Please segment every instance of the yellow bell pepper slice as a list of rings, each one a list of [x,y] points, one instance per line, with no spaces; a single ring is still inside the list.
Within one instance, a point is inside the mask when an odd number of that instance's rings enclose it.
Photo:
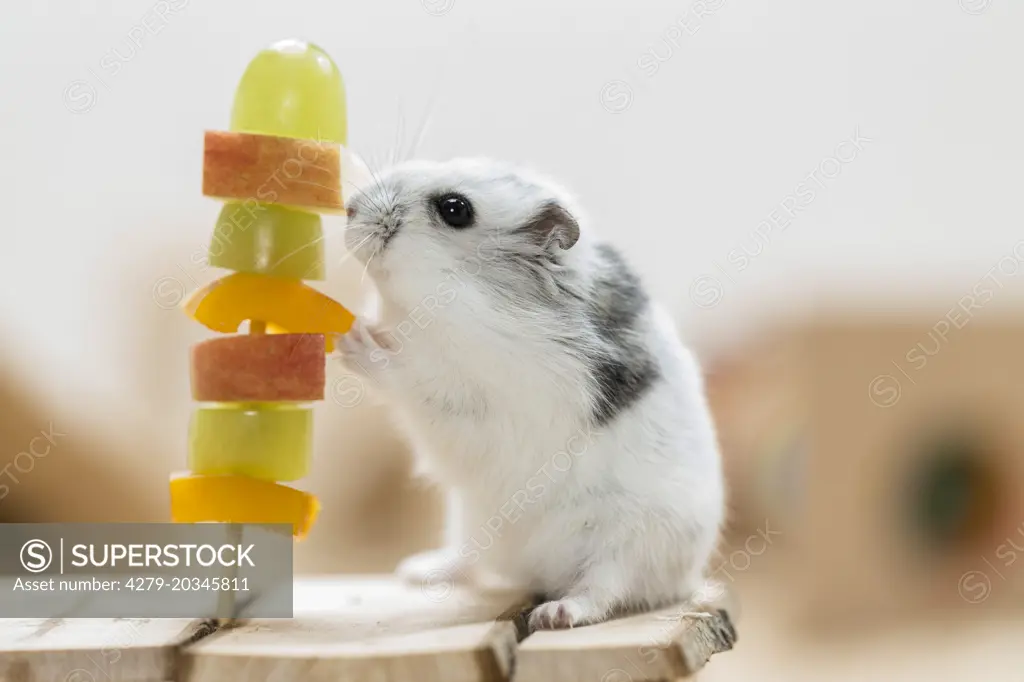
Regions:
[[[171,514],[174,522],[181,523],[213,522],[243,524],[290,524],[293,529],[293,536],[300,539],[308,534],[318,514],[320,505],[316,497],[308,493],[276,483],[240,476],[207,476],[186,474],[172,477],[170,481]]]
[[[183,302],[183,308],[190,317],[212,330],[223,333],[235,333],[245,320],[258,320],[272,325],[274,329],[294,333],[316,333],[326,335],[325,352],[333,351],[333,336],[349,332],[355,318],[344,306],[300,281],[244,272],[236,272],[197,290]]]
[[[310,406],[281,403],[219,403],[200,405],[193,414],[189,436],[188,466],[193,473],[205,475],[235,474],[271,481],[296,481],[308,475],[311,464],[313,447],[313,412]]]

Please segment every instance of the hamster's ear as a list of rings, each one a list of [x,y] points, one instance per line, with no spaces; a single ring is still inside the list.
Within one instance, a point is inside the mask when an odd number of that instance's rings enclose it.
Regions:
[[[548,202],[540,210],[522,230],[535,237],[540,244],[544,246],[553,243],[563,250],[567,250],[576,244],[580,236],[580,228],[576,219],[562,206],[555,202]]]

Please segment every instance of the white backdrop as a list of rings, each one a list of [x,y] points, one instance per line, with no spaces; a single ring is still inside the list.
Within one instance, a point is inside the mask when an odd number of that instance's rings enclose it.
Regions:
[[[1024,144],[1020,67],[1024,60],[1024,6],[1013,0],[774,0],[572,0],[422,0],[246,2],[242,0],[25,0],[6,4],[0,24],[0,180],[4,208],[0,316],[4,353],[45,390],[78,400],[107,394],[137,410],[161,405],[136,405],[142,380],[165,381],[185,412],[185,344],[205,334],[153,300],[153,285],[166,277],[191,290],[190,258],[208,239],[218,206],[200,196],[202,130],[226,127],[234,86],[255,51],[282,37],[301,37],[319,43],[337,60],[348,85],[351,147],[378,163],[396,148],[407,154],[420,124],[430,120],[417,154],[437,158],[480,153],[533,164],[578,192],[599,230],[622,246],[692,336],[729,332],[736,323],[789,311],[830,287],[879,296],[891,307],[911,292],[935,292],[952,304],[1024,238],[1019,202]],[[1023,280],[1006,261],[999,302],[1014,300]],[[326,289],[345,301],[352,295],[339,271]],[[168,334],[176,339],[167,351],[153,344]],[[745,261],[736,248],[758,254]]]

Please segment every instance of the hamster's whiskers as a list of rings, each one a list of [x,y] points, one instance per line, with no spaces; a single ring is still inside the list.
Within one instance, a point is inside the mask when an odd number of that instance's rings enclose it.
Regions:
[[[404,133],[405,123],[404,113],[401,104],[399,104],[398,119],[398,124],[396,128],[396,134],[392,149],[389,154],[388,165],[393,167],[398,160],[398,153],[402,138]]]
[[[371,232],[350,250],[353,253],[357,251],[368,241],[373,237],[375,233]]]
[[[355,182],[349,181],[349,185],[352,187],[365,198],[367,202],[371,204],[377,211],[381,211],[384,209],[380,204],[371,194],[366,192],[367,186],[357,186]]]
[[[372,261],[381,251],[380,241],[378,241],[378,245],[371,254],[364,265],[364,268],[360,278],[360,286],[364,283],[368,270],[369,265]],[[370,238],[376,235],[376,231],[375,231],[369,235],[359,244],[361,244]]]

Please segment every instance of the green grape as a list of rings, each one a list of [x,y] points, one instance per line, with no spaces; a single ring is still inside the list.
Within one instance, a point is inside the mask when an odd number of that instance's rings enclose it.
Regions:
[[[346,144],[347,126],[344,83],[336,65],[322,49],[310,43],[296,40],[283,40],[260,52],[249,64],[237,88],[231,119],[232,131]]]
[[[220,213],[208,251],[208,261],[210,265],[235,271],[269,275],[284,278],[315,280],[325,280],[325,251],[321,218],[319,215],[278,205],[233,201],[225,204]]]
[[[294,481],[305,477],[309,472],[312,456],[313,414],[311,406],[285,403],[220,403],[200,405],[194,412],[190,427],[188,465],[193,474],[214,475],[236,474],[271,481]]]

